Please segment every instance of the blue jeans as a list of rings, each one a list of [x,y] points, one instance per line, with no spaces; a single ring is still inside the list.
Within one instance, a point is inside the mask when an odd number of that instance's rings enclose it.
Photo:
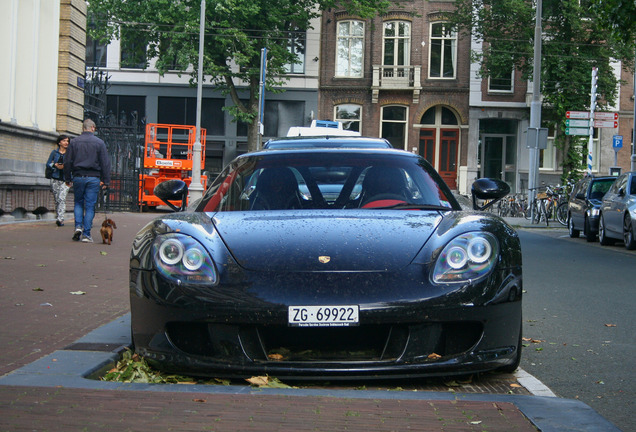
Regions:
[[[74,199],[74,207],[75,229],[82,229],[82,234],[89,238],[95,213],[95,208],[98,198],[100,187],[100,179],[96,177],[73,177]]]

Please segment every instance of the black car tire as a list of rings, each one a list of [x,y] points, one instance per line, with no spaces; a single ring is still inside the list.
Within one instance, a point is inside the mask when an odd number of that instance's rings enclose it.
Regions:
[[[592,231],[590,225],[589,220],[586,216],[584,226],[584,234],[587,242],[594,242],[596,239],[596,234],[592,233]]]
[[[571,214],[568,217],[568,228],[569,236],[572,238],[578,238],[580,235],[580,230],[574,228],[574,227]]]
[[[633,234],[633,228],[631,219],[629,215],[625,215],[623,227],[623,233],[624,241],[626,249],[631,250],[636,249],[636,239]]]
[[[608,238],[606,232],[604,219],[602,214],[601,213],[599,220],[599,241],[601,245],[605,246],[614,244],[614,239]]]

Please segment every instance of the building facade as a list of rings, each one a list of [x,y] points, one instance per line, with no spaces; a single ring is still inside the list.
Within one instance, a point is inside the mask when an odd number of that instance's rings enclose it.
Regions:
[[[325,12],[322,19],[320,84],[319,91],[319,118],[342,121],[348,128],[360,131],[364,135],[385,137],[395,146],[422,155],[438,170],[451,189],[467,195],[474,180],[481,177],[494,177],[506,181],[514,192],[526,193],[528,188],[529,158],[526,135],[529,124],[533,84],[522,79],[520,73],[512,70],[504,76],[485,78],[478,76],[479,65],[470,63],[470,50],[481,50],[481,42],[460,37],[446,27],[442,12],[454,8],[453,1],[397,2],[382,16],[367,20],[333,9]],[[594,141],[593,173],[606,175],[616,163],[624,169],[629,169],[631,133],[626,132],[633,121],[633,91],[629,83],[634,81],[617,64],[614,70],[604,73],[622,74],[627,84],[621,87],[620,99],[614,111],[620,111],[619,129],[595,129]],[[538,184],[560,184],[562,155],[554,144],[554,128],[550,128],[547,148],[539,151]],[[616,133],[622,133],[626,142],[615,163],[612,142]]]
[[[0,69],[0,219],[35,218],[54,208],[53,197],[49,190],[49,180],[44,178],[44,165],[55,143],[58,134],[77,134],[81,132],[81,123],[83,119],[83,89],[85,41],[86,3],[82,0],[39,1],[35,0],[1,0],[0,33],[3,42],[0,46],[0,55],[3,59],[3,65]]]
[[[192,66],[186,71],[169,71],[161,76],[154,65],[155,59],[147,61],[131,61],[131,57],[120,40],[115,40],[105,46],[89,40],[87,55],[87,68],[102,71],[108,75],[109,85],[106,104],[106,115],[124,122],[130,122],[132,112],[141,123],[154,123],[188,125],[196,125],[196,86],[189,83]],[[319,29],[319,20],[315,21],[313,29],[308,30],[296,44],[301,63],[290,65],[284,92],[272,93],[266,92],[263,118],[264,130],[263,140],[284,135],[291,126],[308,126],[318,111]],[[205,170],[213,175],[236,156],[247,151],[247,125],[237,121],[222,108],[233,105],[231,97],[209,83],[209,76],[202,87],[202,104],[201,127],[206,129]],[[245,83],[238,83],[239,93],[245,100],[249,97]]]
[[[422,155],[438,170],[451,189],[461,189],[466,182],[460,167],[467,165],[469,139],[470,39],[459,37],[446,27],[440,12],[453,7],[453,3],[445,1],[426,2],[401,2],[381,16],[366,21],[341,11],[333,10],[323,13],[319,101],[321,118],[341,121],[349,128],[359,131],[362,135],[388,138],[393,146]]]

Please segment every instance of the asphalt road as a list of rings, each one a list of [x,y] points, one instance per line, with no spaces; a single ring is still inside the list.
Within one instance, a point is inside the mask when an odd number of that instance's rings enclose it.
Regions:
[[[527,339],[521,367],[539,379],[559,396],[583,401],[624,431],[636,431],[635,392],[636,376],[636,334],[634,330],[636,279],[636,251],[627,251],[621,243],[608,247],[586,242],[584,238],[570,239],[565,229],[533,230],[520,230],[524,263],[524,335]]]

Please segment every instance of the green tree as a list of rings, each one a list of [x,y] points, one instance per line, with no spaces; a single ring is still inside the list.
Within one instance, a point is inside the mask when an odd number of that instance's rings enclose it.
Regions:
[[[598,18],[600,25],[609,30],[615,39],[628,45],[633,44],[636,40],[636,2],[633,0],[590,0],[590,6],[591,10]]]
[[[588,110],[590,105],[591,70],[595,67],[599,69],[597,110],[601,111],[614,104],[617,93],[618,81],[611,63],[620,59],[627,67],[633,63],[633,45],[612,37],[611,32],[578,0],[544,0],[542,19],[542,57],[541,62],[542,126],[554,126],[557,131],[555,144],[563,151],[563,179],[577,176],[584,158],[580,150],[586,148],[584,138],[565,135],[565,115],[567,110]],[[512,67],[522,72],[525,79],[532,78],[535,17],[535,2],[530,0],[457,0],[457,9],[447,15],[454,28],[463,33],[470,34],[483,42],[483,51],[471,53],[473,60],[480,63],[482,76],[497,76],[510,72]]]
[[[322,9],[338,6],[362,18],[368,18],[387,9],[389,0],[258,0],[206,0],[206,6],[203,71],[210,84],[230,95],[234,105],[226,109],[235,119],[248,123],[248,150],[255,150],[258,142],[258,128],[257,124],[261,49],[266,47],[268,51],[268,73],[266,79],[266,88],[271,91],[281,91],[286,81],[285,67],[299,60],[290,48],[290,44],[295,43],[295,36],[304,32],[310,27],[310,20],[319,17]],[[161,74],[180,65],[180,70],[185,71],[188,65],[194,65],[190,81],[193,86],[197,78],[200,10],[201,0],[90,0],[88,9],[95,26],[89,30],[92,37],[103,42],[126,36],[122,43],[138,44],[139,40],[147,42],[144,59],[157,58],[156,65]],[[247,90],[249,98],[241,98],[241,90]]]

